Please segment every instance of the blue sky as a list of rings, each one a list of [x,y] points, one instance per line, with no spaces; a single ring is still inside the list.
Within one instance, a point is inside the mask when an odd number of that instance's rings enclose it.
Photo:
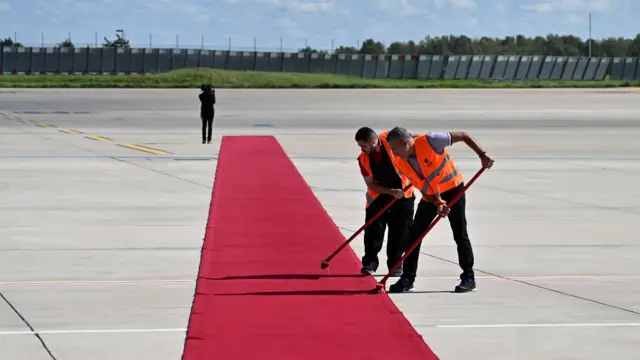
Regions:
[[[640,0],[0,0],[0,37],[13,36],[26,45],[40,46],[43,32],[45,45],[51,46],[71,35],[71,39],[78,45],[94,44],[96,32],[100,43],[105,36],[113,39],[116,29],[124,29],[127,38],[136,46],[174,47],[177,34],[179,47],[200,47],[202,36],[206,47],[227,48],[230,36],[232,48],[236,50],[252,50],[255,37],[258,50],[268,51],[279,50],[282,36],[284,50],[294,51],[306,45],[321,49],[330,49],[332,40],[336,46],[341,44],[356,46],[358,42],[370,37],[388,44],[395,40],[421,40],[425,35],[464,34],[471,36],[542,35],[549,33],[572,34],[586,38],[588,34],[588,13],[592,12],[593,38],[614,36],[633,37],[640,31]]]

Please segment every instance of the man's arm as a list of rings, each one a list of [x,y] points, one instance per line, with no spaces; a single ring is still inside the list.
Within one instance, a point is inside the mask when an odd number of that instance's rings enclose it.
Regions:
[[[364,176],[363,178],[368,188],[380,194],[393,195],[392,190],[391,192],[392,189],[387,188],[380,185],[376,182],[372,176]]]
[[[486,152],[481,146],[471,135],[466,132],[450,132],[451,136],[451,144],[459,142],[463,142],[473,150],[478,156],[482,157],[486,155]]]

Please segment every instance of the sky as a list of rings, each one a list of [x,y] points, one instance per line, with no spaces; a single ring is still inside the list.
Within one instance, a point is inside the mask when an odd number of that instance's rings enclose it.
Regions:
[[[615,37],[634,37],[639,32],[640,0],[0,0],[0,37],[15,37],[26,46],[53,46],[68,37],[77,45],[94,45],[96,36],[100,44],[104,37],[114,38],[117,29],[122,29],[133,47],[184,47],[228,49],[230,43],[233,50],[279,51],[294,51],[307,45],[313,48],[328,50],[339,45],[357,46],[366,39],[371,38],[389,44],[393,41],[422,40],[426,35],[436,36],[450,34],[456,35],[501,37],[520,34],[528,36],[545,35],[550,33],[571,34],[587,39],[589,32],[589,13],[592,13],[592,38]]]

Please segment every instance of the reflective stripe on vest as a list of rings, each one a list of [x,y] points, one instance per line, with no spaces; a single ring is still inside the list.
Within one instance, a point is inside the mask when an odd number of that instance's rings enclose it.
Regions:
[[[400,173],[396,167],[396,157],[389,148],[386,142],[386,136],[389,132],[384,132],[378,136],[390,160],[394,168],[400,177],[402,184],[402,188],[407,187],[410,183],[409,179],[405,176]],[[369,158],[365,153],[361,152],[359,160],[365,169],[373,176]],[[368,207],[380,194],[368,188],[367,187],[366,196],[366,203],[365,207]],[[405,192],[405,198],[411,198],[413,194],[414,187],[412,186],[407,190]]]

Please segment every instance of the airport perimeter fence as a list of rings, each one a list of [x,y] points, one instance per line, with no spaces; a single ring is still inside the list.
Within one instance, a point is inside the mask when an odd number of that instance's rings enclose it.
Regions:
[[[249,52],[190,49],[124,48],[30,48],[2,47],[1,52],[0,74],[143,74],[160,73],[189,68],[208,68],[245,71],[336,74],[366,78],[444,80],[488,80],[511,81],[560,80],[602,81],[607,79],[627,81],[640,80],[640,65],[639,58],[536,56],[457,55],[453,56],[427,55],[337,55],[313,53]]]

